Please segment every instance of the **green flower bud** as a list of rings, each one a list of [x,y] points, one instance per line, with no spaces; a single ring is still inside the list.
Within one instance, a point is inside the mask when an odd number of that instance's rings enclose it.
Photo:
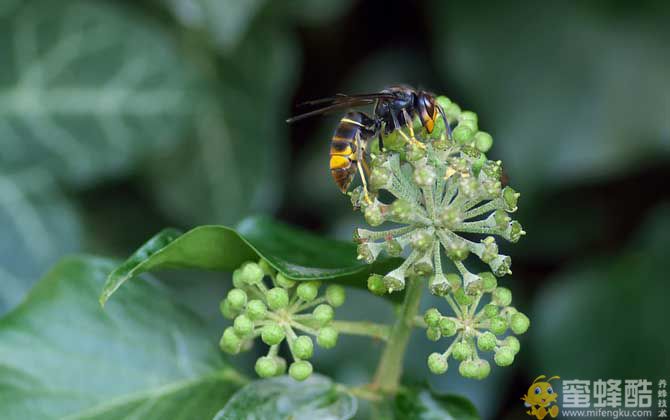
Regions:
[[[461,287],[462,282],[461,278],[458,274],[452,273],[450,273],[445,276],[447,280],[447,281],[450,285],[451,289],[456,290],[460,289]]]
[[[503,340],[503,346],[504,346],[512,350],[513,354],[515,355],[519,352],[520,348],[520,343],[518,339],[514,336],[510,335]]]
[[[239,313],[239,312],[232,308],[228,299],[223,299],[220,303],[219,308],[223,316],[228,319],[232,319],[236,317]]]
[[[253,333],[254,325],[253,321],[249,319],[246,315],[243,314],[236,317],[233,324],[234,330],[237,335],[243,338],[247,337]]]
[[[517,309],[511,306],[507,306],[507,307],[502,308],[500,312],[500,315],[504,317],[508,320],[510,320],[511,316],[519,312]]]
[[[511,316],[510,323],[510,327],[513,332],[518,335],[524,333],[528,330],[530,323],[529,319],[524,313],[518,312]]]
[[[488,361],[483,359],[480,359],[476,361],[475,362],[477,366],[477,373],[474,379],[482,380],[489,376],[491,370],[490,365]]]
[[[484,313],[484,317],[488,319],[495,317],[498,313],[498,307],[494,304],[488,303],[490,304],[485,305],[483,309]]]
[[[459,374],[465,378],[473,379],[478,377],[479,371],[479,367],[477,363],[473,360],[463,360],[459,365]]]
[[[312,357],[314,348],[312,340],[309,336],[304,335],[296,338],[293,344],[293,353],[297,359],[308,359]]]
[[[454,344],[452,351],[452,356],[457,360],[462,361],[467,359],[473,355],[474,350],[470,344],[464,341],[459,342]]]
[[[315,321],[319,323],[319,325],[325,325],[331,321],[334,316],[334,312],[333,308],[329,305],[325,304],[319,304],[313,311],[313,317]]]
[[[378,274],[373,274],[368,277],[367,284],[368,290],[374,294],[380,296],[386,293],[387,291],[384,281],[382,276]]]
[[[399,241],[394,239],[390,239],[389,241],[388,239],[384,242],[385,246],[385,250],[389,256],[393,257],[397,257],[401,256],[403,249],[403,248]]]
[[[277,375],[279,368],[279,364],[275,358],[268,356],[265,356],[258,358],[255,364],[255,370],[259,377],[264,378],[268,378]]]
[[[480,131],[476,133],[474,138],[475,142],[475,147],[479,150],[484,153],[488,152],[492,146],[493,142],[492,136],[488,132]]]
[[[509,215],[504,210],[498,209],[492,214],[493,220],[495,224],[495,227],[502,230],[507,228],[507,227],[511,221],[511,219]]]
[[[317,340],[317,344],[321,347],[325,349],[329,349],[335,347],[338,337],[338,332],[335,328],[331,327],[323,327],[318,331]]]
[[[455,103],[451,102],[447,106],[443,107],[446,116],[449,123],[452,124],[457,121],[460,115],[461,111],[460,107]]]
[[[484,239],[481,242],[483,246],[483,251],[481,252],[480,259],[485,263],[491,263],[498,255],[498,247],[496,243],[494,237],[489,236]]]
[[[376,202],[365,208],[364,212],[364,216],[366,221],[369,225],[374,227],[380,225],[385,222],[381,206]]]
[[[423,228],[414,232],[411,238],[411,245],[413,249],[417,250],[422,252],[428,250],[432,246],[433,242],[433,235]]]
[[[431,372],[435,374],[442,374],[446,372],[448,368],[447,358],[442,355],[442,354],[434,352],[435,353],[430,354],[427,360],[427,364]]]
[[[243,309],[247,301],[247,294],[243,290],[239,289],[231,289],[227,295],[227,300],[229,303],[231,308],[236,311],[239,311]]]
[[[438,96],[436,99],[437,102],[440,107],[444,110],[448,105],[452,103],[450,99],[448,97],[444,96]]]
[[[424,316],[424,320],[429,327],[437,327],[439,324],[442,317],[441,313],[435,308],[430,308],[425,312]]]
[[[447,279],[442,273],[438,273],[438,274],[431,276],[429,280],[429,289],[431,293],[437,296],[446,296],[449,292],[451,290],[451,286],[447,280]]]
[[[454,130],[452,134],[453,138],[458,144],[463,145],[467,145],[473,140],[474,136],[474,132],[469,126],[459,124]]]
[[[242,270],[243,269],[239,268],[233,271],[232,278],[232,282],[235,288],[242,288],[247,284],[243,281],[242,274]]]
[[[491,351],[495,349],[497,343],[497,339],[493,333],[487,331],[479,336],[477,340],[477,345],[480,350],[485,351]]]
[[[331,306],[336,308],[341,306],[344,304],[346,297],[345,289],[341,286],[337,285],[329,285],[326,290],[326,300]]]
[[[462,222],[462,217],[461,213],[458,208],[452,207],[448,207],[438,214],[438,221],[442,226],[447,227],[451,227],[456,225]]]
[[[508,347],[499,347],[495,353],[494,360],[497,365],[502,367],[511,365],[513,363],[515,355],[514,351]]]
[[[281,273],[278,273],[275,279],[277,285],[283,288],[288,289],[294,287],[296,282],[292,280],[287,278],[286,276]]]
[[[377,190],[386,188],[391,180],[392,175],[390,171],[384,167],[379,166],[372,169],[369,180],[370,187],[372,191],[377,191]]]
[[[431,257],[426,254],[419,259],[415,262],[411,266],[413,273],[419,276],[427,276],[433,274],[433,261]]]
[[[390,292],[397,291],[404,289],[405,283],[405,274],[403,269],[399,267],[399,268],[392,271],[386,275],[383,279],[385,288]]]
[[[432,187],[436,180],[436,174],[434,168],[428,165],[422,165],[415,167],[413,177],[416,184],[422,187]]]
[[[460,127],[466,127],[470,129],[475,134],[478,130],[478,125],[476,121],[466,120],[464,120],[459,122],[457,128]],[[473,137],[474,139],[474,134]]]
[[[277,310],[285,308],[289,302],[288,292],[284,288],[276,287],[269,290],[266,295],[268,306],[273,310]]]
[[[231,354],[235,354],[239,353],[242,342],[242,339],[237,335],[232,327],[227,327],[224,331],[219,343],[220,348],[225,352]]]
[[[245,283],[251,285],[256,284],[261,282],[264,275],[263,269],[255,262],[246,262],[241,268],[241,280]]]
[[[505,210],[510,211],[515,211],[517,208],[518,199],[520,195],[512,188],[508,186],[503,189],[502,193],[502,197],[506,206]]]
[[[478,122],[478,118],[477,114],[472,111],[467,110],[463,110],[458,118],[459,122],[468,121],[473,121],[476,123]]]
[[[521,225],[518,221],[512,221],[509,226],[505,234],[506,239],[513,243],[517,243],[521,236],[525,235],[525,231],[523,229]]]
[[[389,206],[390,215],[393,220],[400,222],[406,222],[410,220],[413,210],[414,210],[412,204],[402,199],[397,199]]]
[[[257,299],[253,299],[247,303],[246,314],[251,320],[260,320],[264,318],[267,312],[267,307],[262,301]]]
[[[469,254],[469,250],[466,242],[459,238],[455,238],[447,243],[445,249],[446,254],[448,258],[454,261],[462,261],[466,259]]]
[[[489,293],[493,292],[497,286],[497,280],[494,275],[490,272],[482,272],[478,274],[481,279],[482,277],[483,283],[483,291]]]
[[[297,294],[299,298],[307,302],[314,300],[318,294],[318,285],[312,282],[300,282],[297,288]]]
[[[471,296],[466,294],[464,289],[462,288],[461,288],[457,290],[453,293],[455,300],[461,305],[468,305],[473,303],[474,298]]]
[[[307,361],[294,361],[290,366],[289,370],[289,374],[294,380],[302,381],[308,378],[313,372],[313,368],[311,364]]]
[[[413,144],[408,144],[406,148],[406,157],[407,161],[411,162],[415,162],[421,159],[425,156],[425,149],[420,147],[420,146]]]
[[[399,132],[399,130],[394,130],[394,131],[384,136],[384,142],[383,140],[384,149],[399,152],[403,150],[406,143],[406,141],[403,136]]]
[[[446,337],[450,337],[456,334],[457,330],[457,326],[454,320],[450,318],[446,317],[442,317],[439,322],[439,327],[442,335]]]
[[[434,341],[438,341],[441,337],[441,333],[439,328],[435,327],[430,327],[426,329],[426,336],[429,340]]]
[[[489,330],[496,335],[503,335],[506,331],[508,326],[507,322],[504,317],[498,316],[494,316],[496,317],[491,318],[490,323]]]
[[[492,294],[492,303],[498,306],[502,307],[509,306],[512,301],[512,294],[510,290],[506,288],[502,287],[497,287]]]
[[[480,191],[480,184],[475,178],[471,177],[461,178],[459,181],[459,194],[463,194],[466,197],[473,199],[479,195]]]
[[[285,337],[285,333],[282,327],[277,324],[274,323],[263,326],[261,330],[261,338],[264,343],[271,346],[281,343]]]

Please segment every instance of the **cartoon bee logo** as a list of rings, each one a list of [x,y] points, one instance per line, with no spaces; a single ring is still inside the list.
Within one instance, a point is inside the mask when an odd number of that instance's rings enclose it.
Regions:
[[[556,402],[558,395],[553,389],[549,381],[561,378],[558,376],[553,376],[544,382],[537,382],[547,377],[544,375],[539,375],[532,383],[529,388],[527,393],[520,399],[524,401],[524,405],[530,409],[526,412],[528,415],[533,416],[540,420],[544,419],[548,414],[553,418],[557,417],[559,411],[559,407]]]

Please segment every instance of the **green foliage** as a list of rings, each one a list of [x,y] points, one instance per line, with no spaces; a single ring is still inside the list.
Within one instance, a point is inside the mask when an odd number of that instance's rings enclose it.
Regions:
[[[479,417],[475,408],[467,399],[452,395],[440,395],[421,387],[411,387],[402,389],[393,402],[392,407],[393,419],[400,420],[441,420],[445,419],[472,420],[478,420]]]
[[[103,311],[95,300],[108,272],[115,266],[110,261],[91,257],[76,257],[63,260],[40,281],[21,305],[0,320],[0,352],[2,359],[0,370],[0,405],[6,420],[79,418],[84,419],[118,419],[140,414],[142,419],[187,418],[211,418],[245,380],[224,363],[203,322],[175,301],[155,282],[134,282]]]
[[[356,399],[342,387],[334,384],[328,379],[319,375],[313,375],[303,382],[297,382],[286,377],[276,378],[256,381],[243,388],[235,394],[221,411],[216,415],[215,420],[234,420],[243,419],[270,420],[307,420],[324,418],[331,419],[344,420],[352,418],[356,411],[357,405]]]
[[[165,229],[137,250],[130,258],[111,273],[100,298],[102,304],[125,282],[142,273],[155,270],[173,268],[192,268],[222,271],[232,271],[246,261],[262,258],[284,275],[294,280],[333,280],[343,284],[365,287],[364,280],[372,270],[383,269],[398,263],[392,259],[383,259],[371,267],[355,259],[355,246],[350,243],[326,239],[264,218],[250,218],[241,223],[237,230],[222,226],[201,226],[181,235],[175,229]]]

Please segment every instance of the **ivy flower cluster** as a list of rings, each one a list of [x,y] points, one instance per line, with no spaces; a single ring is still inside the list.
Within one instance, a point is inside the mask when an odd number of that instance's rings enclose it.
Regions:
[[[341,306],[345,300],[345,290],[339,285],[329,285],[323,295],[319,296],[320,283],[316,281],[293,281],[278,273],[263,260],[256,262],[247,262],[233,272],[233,288],[221,302],[220,307],[223,316],[233,320],[233,325],[225,329],[220,341],[221,349],[230,354],[236,354],[241,351],[250,349],[255,339],[260,338],[269,348],[267,355],[256,359],[255,370],[259,376],[265,378],[285,374],[287,366],[286,360],[279,356],[281,342],[286,342],[293,360],[288,369],[289,375],[297,380],[304,380],[311,375],[313,368],[309,361],[314,351],[313,336],[320,347],[328,349],[337,345],[338,331],[331,325],[334,317],[334,308]]]
[[[436,308],[428,309],[423,318],[427,338],[435,342],[444,337],[454,337],[448,348],[442,353],[434,352],[428,358],[428,367],[435,375],[447,372],[449,356],[460,362],[458,370],[463,377],[481,380],[490,374],[490,363],[485,359],[480,357],[478,351],[494,353],[493,359],[496,365],[503,367],[511,365],[520,349],[520,342],[513,334],[519,335],[526,332],[530,324],[528,317],[510,305],[512,301],[512,294],[509,289],[497,286],[497,281],[491,272],[478,273],[483,282],[483,291],[473,296],[459,292],[444,297],[453,312],[452,316],[445,316]],[[479,308],[481,299],[489,294],[488,303]],[[503,338],[508,331],[512,333]]]
[[[497,237],[515,243],[525,234],[521,224],[510,216],[516,211],[519,194],[512,188],[503,184],[502,162],[487,159],[486,154],[494,143],[491,135],[478,129],[478,116],[473,111],[462,111],[458,105],[444,96],[437,99],[453,130],[439,118],[432,133],[428,134],[417,119],[406,130],[397,130],[384,139],[383,148],[372,143],[368,194],[360,187],[351,193],[353,208],[361,210],[367,223],[374,228],[390,221],[394,226],[382,230],[356,229],[353,239],[358,242],[358,258],[371,264],[381,253],[405,259],[401,265],[385,275],[372,275],[368,280],[368,287],[375,295],[403,290],[409,277],[427,277],[431,293],[445,298],[454,311],[454,317],[443,317],[435,310],[425,320],[429,337],[435,340],[456,335],[454,342],[444,353],[429,356],[429,367],[437,374],[446,371],[449,355],[462,361],[459,371],[465,377],[482,378],[488,375],[488,362],[478,357],[474,341],[484,351],[496,351],[495,362],[503,367],[510,364],[519,348],[515,336],[502,341],[496,338],[510,327],[517,334],[526,330],[528,318],[511,308],[503,295],[511,297],[509,290],[497,287],[497,278],[511,273],[512,258],[499,252]],[[466,265],[466,260],[473,255],[488,266],[490,271],[475,274]],[[493,295],[492,301],[477,313],[478,304],[487,292]]]

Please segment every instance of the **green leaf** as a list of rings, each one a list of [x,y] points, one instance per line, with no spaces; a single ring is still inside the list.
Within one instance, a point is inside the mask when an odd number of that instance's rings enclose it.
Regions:
[[[81,242],[82,230],[79,215],[48,173],[41,169],[33,168],[16,173],[0,173],[0,316],[20,302],[39,276],[61,257],[65,254],[77,250]]]
[[[218,79],[206,81],[210,95],[193,105],[195,113],[190,140],[170,153],[163,153],[152,160],[147,177],[160,207],[186,225],[219,223],[231,225],[237,223],[249,214],[274,211],[288,179],[283,175],[283,167],[286,156],[287,125],[284,120],[290,106],[287,99],[295,78],[298,53],[294,40],[272,22],[266,22],[251,33],[231,54],[221,57],[200,55],[198,60],[222,69]]]
[[[0,320],[0,400],[3,420],[40,419],[103,419],[138,418],[144,419],[212,418],[244,380],[223,362],[214,337],[207,336],[204,323],[189,311],[168,299],[165,291],[154,282],[136,282],[103,311],[94,299],[113,263],[106,260],[91,257],[73,257],[64,260],[54,267],[38,284],[19,307]]]
[[[213,420],[308,420],[321,419],[344,420],[352,418],[357,409],[357,400],[342,387],[335,385],[328,378],[315,374],[303,382],[298,382],[286,376],[282,377],[252,382],[236,393],[216,416]]]
[[[4,52],[0,75],[0,136],[3,140],[3,151],[0,155],[0,166],[13,171],[34,166],[48,169],[54,177],[74,186],[88,186],[100,179],[127,173],[149,154],[171,148],[183,136],[184,127],[193,111],[190,95],[193,88],[191,75],[173,40],[157,26],[113,2],[64,1],[57,2],[23,1],[3,8],[0,17],[0,49]]]
[[[264,258],[275,268],[290,278],[297,280],[336,280],[340,283],[366,288],[366,279],[371,272],[388,272],[400,262],[396,259],[381,259],[374,264],[368,265],[356,259],[356,246],[352,243],[326,239],[262,217],[253,217],[242,222],[237,231],[224,226],[201,226],[181,235],[179,231],[172,229],[162,231],[137,250],[130,258],[110,274],[99,300],[103,304],[125,282],[142,273],[158,269],[179,268],[232,271],[246,261]]]
[[[454,395],[439,395],[424,388],[414,387],[409,388],[404,388],[396,397],[393,403],[393,418],[399,420],[478,420],[479,416],[474,406],[470,401],[463,397]]]
[[[535,300],[529,339],[531,350],[533,374],[559,375],[563,378],[653,378],[668,370],[668,350],[670,346],[670,336],[667,332],[667,298],[670,292],[667,279],[668,245],[668,233],[670,229],[670,204],[665,204],[652,213],[627,250],[607,257],[581,261],[574,266],[566,268],[552,279]]]

